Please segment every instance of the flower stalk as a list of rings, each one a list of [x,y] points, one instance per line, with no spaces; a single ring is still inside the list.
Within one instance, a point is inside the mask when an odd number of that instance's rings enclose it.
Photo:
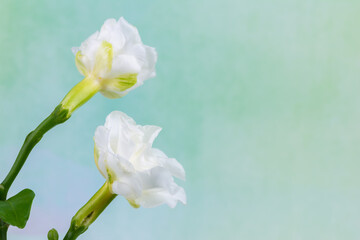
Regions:
[[[111,202],[117,195],[110,191],[110,186],[108,182],[106,182],[93,196],[74,216],[72,219],[70,227],[64,239],[65,240],[74,240],[87,230],[88,228],[97,218]]]
[[[5,201],[7,198],[7,194],[12,184],[22,168],[25,162],[31,151],[34,147],[41,139],[43,135],[55,126],[64,122],[69,118],[68,114],[68,110],[63,108],[62,105],[58,105],[52,113],[33,131],[28,134],[24,142],[12,167],[3,181],[0,185],[0,201]],[[9,225],[0,219],[0,240],[6,240],[6,236]]]
[[[13,182],[23,166],[25,162],[31,151],[34,147],[41,139],[43,135],[55,126],[64,122],[68,119],[68,110],[64,109],[62,105],[58,105],[52,113],[33,131],[28,134],[25,140],[11,169],[1,184],[3,189],[0,189],[0,200],[6,200],[7,194]]]
[[[8,224],[4,222],[0,219],[0,239],[2,240],[6,240],[7,238],[7,231],[9,226]]]
[[[11,169],[1,184],[0,191],[0,200],[6,200],[7,194],[13,182],[23,166],[25,162],[31,151],[34,147],[42,138],[44,134],[57,125],[62,123],[69,119],[71,115],[75,110],[86,102],[92,97],[100,90],[100,86],[96,80],[90,75],[89,75],[71,89],[61,102],[49,116],[33,131],[28,134],[25,140]]]

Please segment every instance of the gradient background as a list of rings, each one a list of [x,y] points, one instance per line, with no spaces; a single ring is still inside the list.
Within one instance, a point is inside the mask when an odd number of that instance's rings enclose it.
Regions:
[[[110,100],[99,94],[78,110],[69,121],[48,133],[32,153],[10,192],[10,196],[27,187],[32,188],[37,194],[26,230],[10,228],[9,240],[45,240],[48,229],[55,227],[63,237],[72,216],[105,181],[95,167],[93,157],[93,135],[96,127],[104,123],[106,115],[114,110],[124,111],[140,124],[152,124],[162,126],[163,130],[154,145],[183,164],[187,173],[187,182],[177,181],[187,190],[188,202],[186,206],[178,205],[174,210],[164,206],[153,209],[133,209],[119,196],[80,239],[99,240],[226,239],[262,240],[339,239],[360,239],[360,107],[359,83],[360,65],[360,1],[306,0],[245,1],[241,0],[123,1],[88,0],[60,1],[0,0],[0,125],[1,179],[7,173],[27,133],[49,114],[72,86],[82,79],[75,66],[71,46],[77,46],[100,27],[106,18],[124,16],[128,21],[138,27],[144,43],[155,47],[159,54],[156,77],[122,99]]]

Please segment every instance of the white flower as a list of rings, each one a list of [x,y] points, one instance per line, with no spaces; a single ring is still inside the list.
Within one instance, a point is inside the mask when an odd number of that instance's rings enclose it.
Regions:
[[[118,111],[114,111],[107,116],[105,125],[97,128],[95,134],[95,161],[100,172],[111,184],[112,191],[117,194],[124,196],[134,207],[154,207],[165,203],[171,207],[175,207],[178,201],[186,204],[186,195],[184,189],[178,186],[174,181],[173,176],[185,180],[185,172],[182,166],[173,158],[169,158],[161,151],[152,147],[153,142],[161,130],[160,127],[148,125],[144,126],[136,125],[135,121],[124,113]]]
[[[76,56],[76,65],[80,73],[87,77],[95,79],[100,85],[100,92],[105,96],[111,98],[118,98],[123,96],[133,89],[141,85],[147,79],[155,76],[155,65],[157,58],[157,54],[154,48],[144,45],[141,40],[137,28],[129,24],[122,16],[118,21],[111,19],[106,20],[100,31],[94,33],[78,47],[74,47],[73,51]]]

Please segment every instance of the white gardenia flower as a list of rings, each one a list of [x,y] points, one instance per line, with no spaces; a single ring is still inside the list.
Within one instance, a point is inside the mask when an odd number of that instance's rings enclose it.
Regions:
[[[123,96],[133,89],[141,85],[147,79],[155,76],[155,64],[157,60],[157,54],[154,48],[144,45],[141,40],[137,29],[122,18],[117,21],[114,19],[108,19],[101,28],[100,32],[96,32],[83,42],[80,47],[72,49],[76,56],[75,61],[77,67],[80,72],[86,77],[71,89],[60,103],[60,109],[66,111],[66,117],[69,118],[74,111],[86,102],[99,91],[105,96],[109,98],[118,98]]]
[[[118,21],[111,19],[106,20],[100,31],[94,33],[78,47],[74,47],[73,51],[76,56],[76,65],[80,73],[97,81],[100,85],[100,92],[105,96],[111,98],[118,98],[123,96],[133,89],[141,85],[147,79],[155,76],[155,64],[157,60],[157,54],[154,48],[144,45],[141,40],[137,28],[128,23],[122,16]]]
[[[153,142],[161,130],[160,127],[148,125],[143,126],[135,124],[135,121],[124,113],[118,111],[114,111],[107,116],[105,125],[97,128],[95,134],[95,161],[98,168],[101,173],[111,184],[111,190],[115,193],[123,196],[135,207],[154,207],[165,203],[171,207],[175,207],[178,201],[186,204],[186,195],[184,189],[178,186],[174,181],[173,176],[185,180],[185,172],[182,165],[173,158],[169,158],[160,150],[152,147]]]

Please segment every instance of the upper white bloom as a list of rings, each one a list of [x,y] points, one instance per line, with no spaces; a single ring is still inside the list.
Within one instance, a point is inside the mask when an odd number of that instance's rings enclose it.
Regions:
[[[124,196],[133,206],[154,207],[166,203],[171,207],[175,207],[178,201],[186,204],[186,195],[184,189],[178,186],[174,181],[173,176],[185,180],[185,172],[182,166],[173,158],[169,158],[161,151],[152,147],[153,142],[161,130],[160,127],[148,125],[143,126],[136,125],[135,121],[124,113],[118,111],[114,111],[107,116],[105,125],[97,128],[95,134],[95,161],[98,168],[101,173],[111,184],[112,191],[117,194]]]
[[[80,73],[87,77],[90,76],[101,84],[100,92],[105,96],[111,98],[116,98],[124,96],[131,90],[141,85],[147,79],[155,76],[155,65],[157,58],[157,54],[154,48],[144,45],[141,40],[137,28],[128,23],[122,16],[118,21],[111,19],[106,20],[100,31],[94,33],[78,47],[74,47],[73,51],[76,56],[76,65]]]

